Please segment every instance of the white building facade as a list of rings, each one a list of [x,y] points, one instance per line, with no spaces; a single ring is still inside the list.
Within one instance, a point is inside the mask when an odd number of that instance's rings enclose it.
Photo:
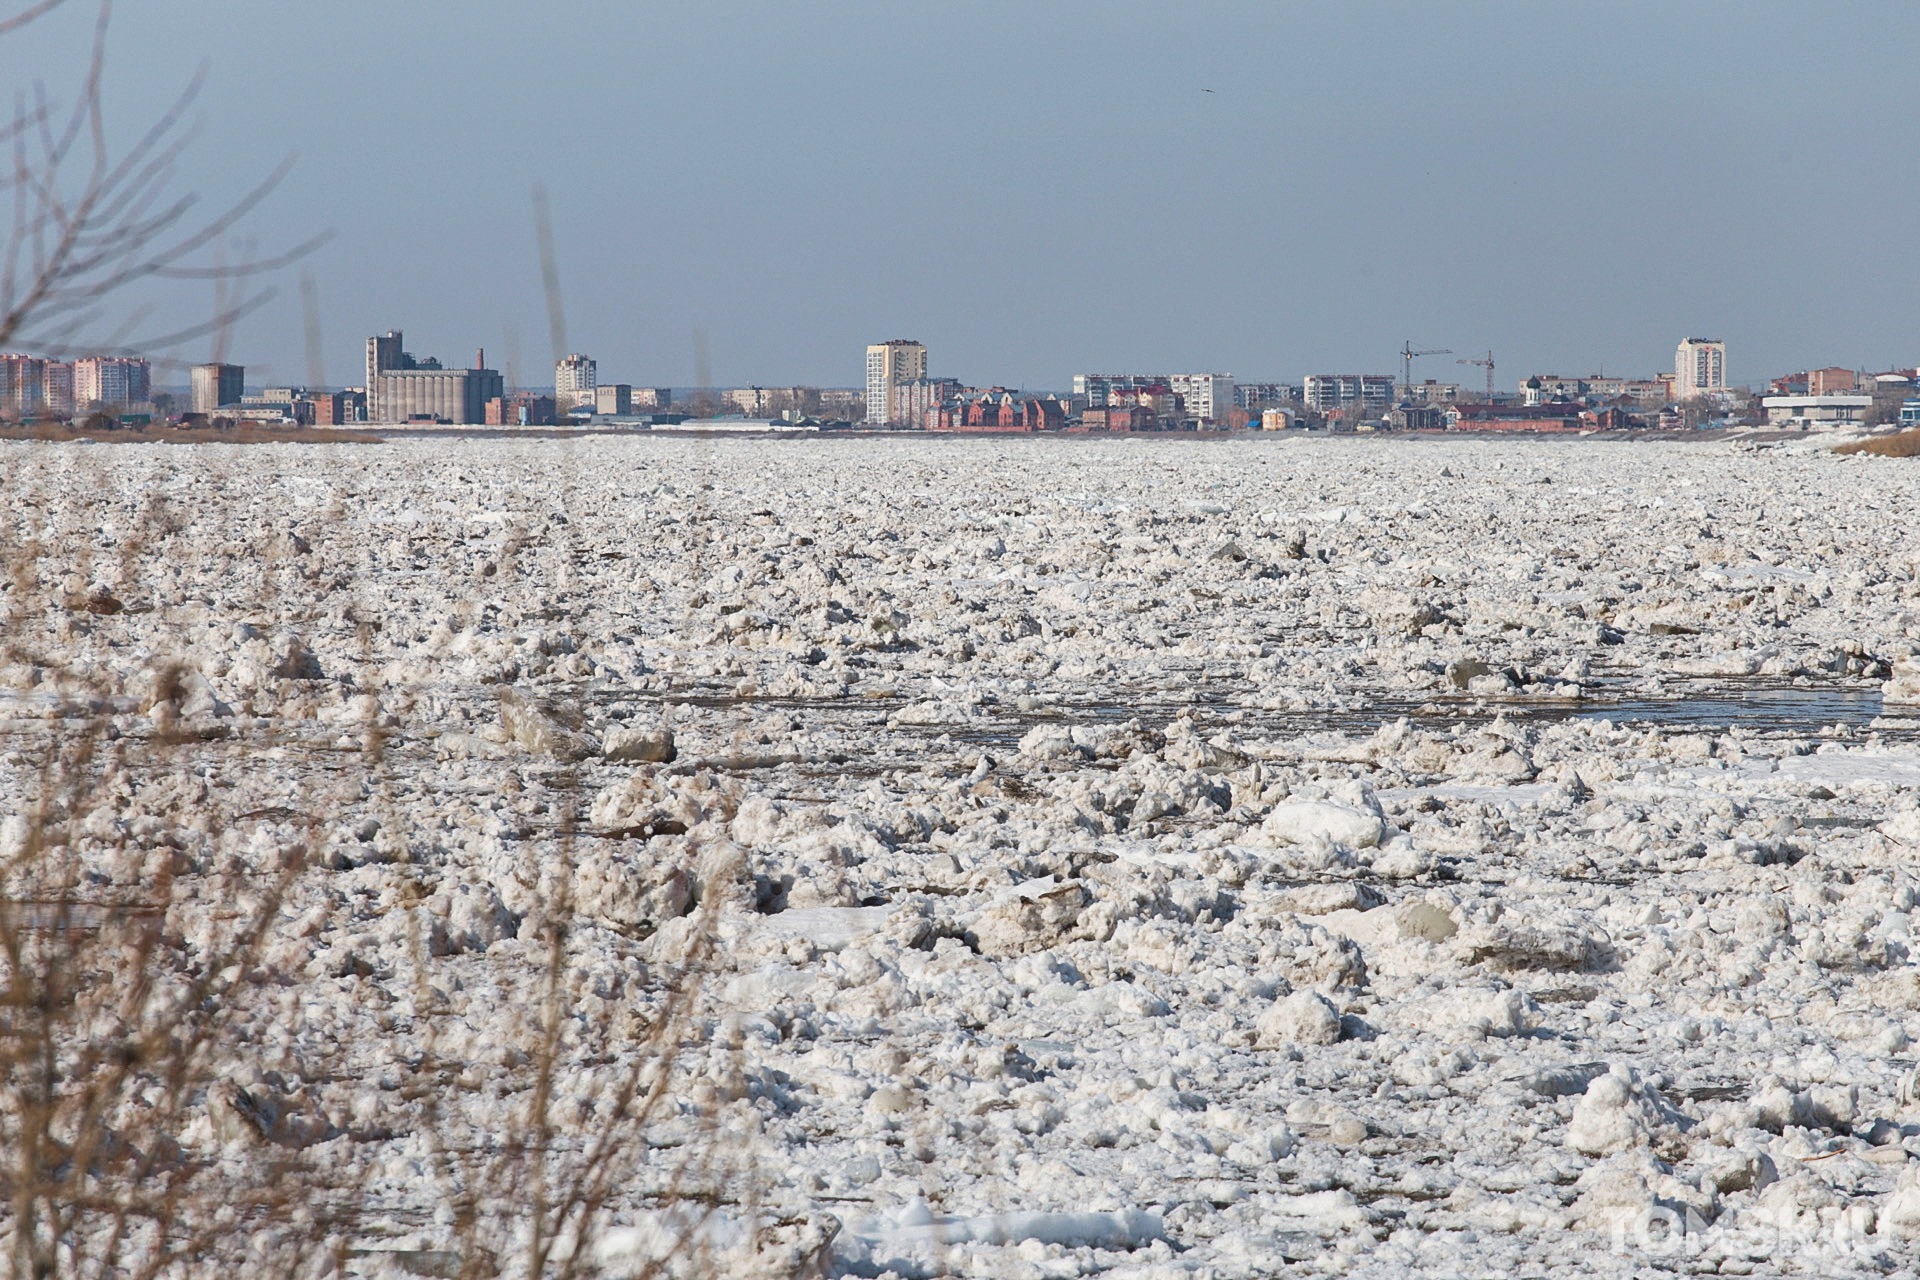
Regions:
[[[1712,393],[1723,392],[1727,389],[1725,365],[1726,347],[1723,341],[1688,337],[1682,340],[1676,352],[1676,379],[1674,395],[1676,400],[1684,401]]]
[[[888,425],[901,421],[901,414],[895,403],[895,390],[902,384],[928,378],[928,349],[917,341],[896,339],[868,346],[866,353],[866,422],[870,425]]]
[[[558,411],[564,413],[583,406],[594,410],[597,399],[597,362],[589,357],[575,352],[557,362],[555,373],[555,404]]]
[[[1172,375],[1167,382],[1175,394],[1181,396],[1186,417],[1201,422],[1211,422],[1224,418],[1228,409],[1236,406],[1235,385],[1231,375],[1208,373]]]
[[[1783,396],[1762,398],[1762,405],[1768,426],[1805,429],[1852,426],[1863,423],[1874,402],[1872,395],[1835,394],[1818,396]]]
[[[1327,413],[1358,404],[1365,410],[1385,411],[1392,405],[1397,383],[1391,375],[1339,374],[1308,375],[1303,384],[1303,395],[1306,406],[1316,412]]]
[[[1159,386],[1180,397],[1181,415],[1186,419],[1209,422],[1223,418],[1238,402],[1236,385],[1231,375],[1214,373],[1156,374],[1075,374],[1073,381],[1073,396],[1094,409],[1109,407],[1115,393],[1151,391]]]

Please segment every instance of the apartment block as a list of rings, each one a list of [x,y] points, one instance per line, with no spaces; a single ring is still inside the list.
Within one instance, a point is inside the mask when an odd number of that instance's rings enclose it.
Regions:
[[[1395,396],[1396,382],[1392,375],[1339,374],[1309,375],[1304,381],[1303,396],[1307,407],[1315,412],[1326,413],[1357,405],[1363,409],[1384,412],[1391,406]]]
[[[925,345],[913,340],[895,339],[868,346],[866,353],[866,389],[865,402],[866,422],[871,425],[894,425],[901,421],[895,410],[893,392],[898,385],[928,377],[928,353]]]
[[[1225,419],[1230,408],[1237,407],[1232,375],[1211,373],[1172,374],[1167,381],[1174,393],[1182,398],[1184,416],[1201,423],[1215,423]]]
[[[1179,399],[1177,404],[1160,411],[1198,422],[1223,421],[1229,409],[1244,406],[1239,403],[1236,385],[1231,375],[1212,373],[1185,374],[1077,374],[1073,380],[1073,396],[1089,408],[1130,407],[1137,402],[1124,399],[1125,394],[1163,388]]]
[[[902,383],[894,389],[893,402],[900,421],[905,425],[919,429],[938,429],[939,415],[943,407],[956,400],[962,395],[964,388],[960,380],[948,378],[919,378]]]
[[[1727,389],[1725,366],[1726,348],[1724,341],[1689,337],[1681,340],[1676,353],[1674,399],[1683,401]]]
[[[1254,412],[1259,412],[1271,407],[1298,406],[1302,400],[1302,390],[1299,385],[1281,382],[1237,382],[1235,388],[1235,400],[1239,407]]]
[[[555,364],[555,402],[560,412],[564,413],[583,406],[591,410],[595,408],[597,401],[597,361],[587,356],[576,353],[566,356]]]
[[[148,403],[151,392],[151,366],[147,359],[95,356],[78,359],[73,366],[73,398],[77,409],[118,408]]]
[[[48,362],[43,358],[19,354],[0,354],[0,413],[10,418],[23,420],[46,412],[46,367]]]

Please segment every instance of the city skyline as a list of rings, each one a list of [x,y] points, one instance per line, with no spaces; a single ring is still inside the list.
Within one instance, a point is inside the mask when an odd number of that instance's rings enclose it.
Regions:
[[[1664,366],[1675,332],[1713,332],[1739,352],[1727,374],[1750,384],[1791,363],[1910,364],[1901,211],[1920,191],[1896,155],[1920,17],[1886,5],[1608,6],[1604,12],[1480,3],[1445,10],[1373,2],[1324,13],[1244,4],[984,7],[870,23],[864,6],[826,2],[801,16],[755,2],[718,12],[422,3],[398,12],[358,3],[261,13],[237,0],[161,0],[119,10],[107,81],[111,127],[131,130],[141,102],[173,95],[203,52],[197,33],[221,29],[190,164],[210,203],[244,188],[295,149],[295,171],[246,228],[264,246],[338,232],[311,260],[326,380],[351,384],[360,336],[403,319],[424,350],[489,346],[517,386],[553,359],[529,192],[547,185],[570,341],[637,382],[858,385],[844,354],[884,332],[938,333],[946,369],[988,369],[1033,386],[1096,367],[1224,367],[1263,375],[1377,364],[1409,333],[1432,345],[1501,352],[1509,367],[1635,373]],[[172,354],[183,364],[238,357],[274,382],[306,382],[309,359],[299,292],[282,280],[278,298],[240,323],[224,353],[205,337]],[[89,16],[74,8],[20,33],[9,70],[66,66]],[[1792,306],[1779,277],[1802,268],[1849,282],[1846,308]],[[1747,68],[1781,46],[1846,76],[1752,78]],[[925,163],[938,154],[995,175],[926,200]],[[1834,200],[1792,179],[1810,156],[1857,179],[1859,199]],[[772,68],[753,94],[714,93],[714,70],[748,59]],[[282,91],[280,51],[332,70],[295,99]],[[1127,81],[1102,72],[1142,46],[1166,51],[1156,75]],[[623,139],[604,159],[583,165],[554,140],[584,134]],[[155,290],[178,316],[206,313],[206,289]],[[429,77],[403,68],[406,49],[430,38],[441,55]],[[1704,121],[1707,145],[1675,155],[1678,120]],[[558,95],[525,69],[541,60],[571,68]],[[980,94],[971,83],[983,62],[1005,72],[1007,92]]]

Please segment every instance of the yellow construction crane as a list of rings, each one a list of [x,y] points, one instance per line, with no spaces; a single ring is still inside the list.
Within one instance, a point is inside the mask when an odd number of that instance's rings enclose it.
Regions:
[[[1457,364],[1477,366],[1484,368],[1486,380],[1486,403],[1493,404],[1495,395],[1495,363],[1493,353],[1489,350],[1485,359],[1459,359]]]

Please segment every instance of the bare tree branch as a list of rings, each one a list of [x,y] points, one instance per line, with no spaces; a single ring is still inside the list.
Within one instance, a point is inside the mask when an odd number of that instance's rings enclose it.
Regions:
[[[204,66],[124,154],[116,157],[110,147],[102,101],[112,0],[100,0],[86,75],[72,108],[58,112],[40,84],[18,97],[11,121],[0,129],[0,140],[12,142],[12,169],[0,177],[0,188],[12,187],[12,221],[0,259],[0,346],[31,345],[56,355],[100,348],[86,336],[108,318],[108,300],[142,279],[211,280],[217,285],[216,315],[205,323],[129,343],[130,328],[117,325],[110,346],[122,350],[161,346],[226,329],[273,294],[248,294],[247,278],[282,269],[317,249],[330,235],[316,235],[284,252],[246,255],[238,264],[199,261],[199,254],[217,244],[283,182],[294,163],[291,155],[235,201],[202,220],[194,220],[197,196],[169,192],[178,160],[191,136],[184,117],[206,83]],[[50,0],[0,23],[0,35],[62,2]]]
[[[31,5],[26,9],[0,20],[0,35],[4,35],[30,23],[61,5],[65,0],[39,0],[39,2]]]

